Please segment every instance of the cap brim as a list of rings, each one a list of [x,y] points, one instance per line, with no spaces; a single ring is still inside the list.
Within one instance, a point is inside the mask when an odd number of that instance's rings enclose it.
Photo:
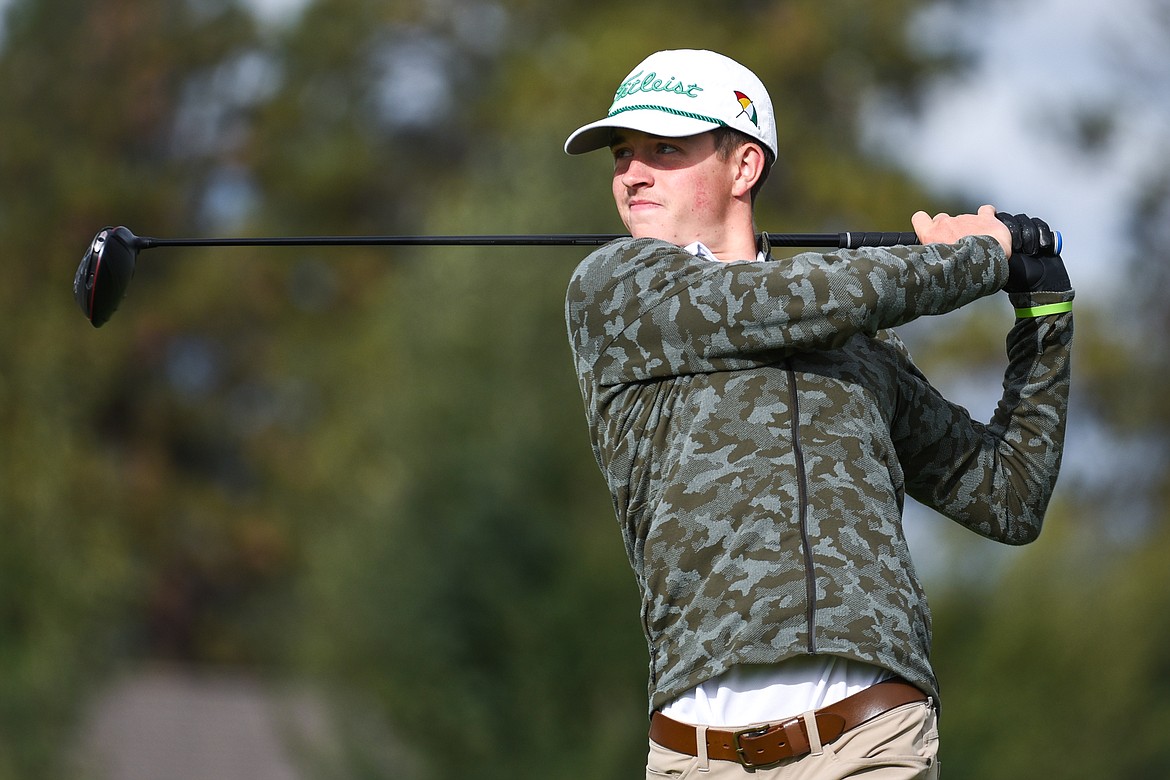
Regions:
[[[610,146],[614,129],[628,129],[666,138],[679,138],[692,136],[715,129],[721,125],[715,123],[656,110],[632,110],[583,126],[571,134],[565,143],[564,149],[568,154],[578,155]]]

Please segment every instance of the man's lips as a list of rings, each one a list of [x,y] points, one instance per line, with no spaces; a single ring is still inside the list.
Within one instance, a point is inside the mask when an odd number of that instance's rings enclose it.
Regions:
[[[627,205],[630,210],[643,209],[661,206],[658,203],[650,200],[642,199],[634,199],[629,201]]]

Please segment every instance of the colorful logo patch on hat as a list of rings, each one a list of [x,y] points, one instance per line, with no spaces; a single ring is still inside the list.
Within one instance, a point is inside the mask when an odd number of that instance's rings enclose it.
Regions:
[[[746,115],[753,125],[759,127],[758,122],[756,109],[752,100],[746,95],[739,91],[733,91],[741,107],[741,112],[736,116]]]

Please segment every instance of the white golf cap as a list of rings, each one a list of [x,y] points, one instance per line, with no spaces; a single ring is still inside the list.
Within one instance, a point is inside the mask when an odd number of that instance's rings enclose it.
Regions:
[[[581,127],[568,138],[564,148],[568,154],[580,154],[609,146],[613,128],[627,128],[666,138],[687,137],[725,126],[738,130],[758,141],[776,157],[778,150],[775,121],[771,100],[763,84],[755,74],[734,60],[711,50],[662,50],[644,59],[619,85],[606,118]]]

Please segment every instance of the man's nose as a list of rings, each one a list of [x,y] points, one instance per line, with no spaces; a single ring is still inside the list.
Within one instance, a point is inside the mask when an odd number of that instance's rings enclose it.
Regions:
[[[653,179],[652,168],[637,156],[629,158],[621,174],[622,183],[627,187],[632,188],[652,183]]]

